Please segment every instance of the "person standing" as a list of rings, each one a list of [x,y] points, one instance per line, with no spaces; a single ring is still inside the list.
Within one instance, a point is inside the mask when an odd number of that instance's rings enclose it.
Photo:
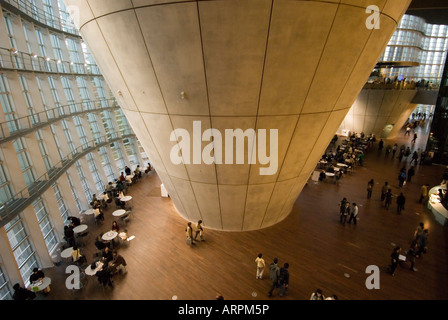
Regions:
[[[427,245],[428,229],[425,229],[419,237],[417,241],[418,248],[417,251],[416,256],[419,257],[420,257],[422,253],[426,253],[427,251]]]
[[[257,267],[256,272],[256,279],[260,279],[261,281],[264,271],[265,265],[265,261],[262,257],[262,253],[259,253],[255,261]]]
[[[350,224],[353,219],[353,221],[356,226],[357,222],[357,218],[358,212],[359,210],[357,205],[355,204],[357,203],[353,203],[352,206],[352,208],[348,222]]]
[[[391,191],[390,187],[386,193],[385,198],[385,208],[388,210],[392,202],[393,195],[392,193],[392,189]]]
[[[429,184],[425,184],[421,186],[420,193],[419,203],[423,203],[421,202],[425,201],[425,203],[428,197],[429,188]]]
[[[371,198],[374,185],[374,179],[372,179],[368,182],[367,187],[367,199],[370,199]]]
[[[417,138],[417,133],[414,133],[414,136],[412,140],[412,143],[415,143]]]
[[[279,285],[278,280],[279,282],[280,269],[278,266],[278,258],[274,258],[273,262],[271,263],[269,267],[270,275],[270,280],[272,281],[272,285],[271,288],[268,293],[268,297],[271,297],[274,290],[275,289],[279,287]]]
[[[414,267],[415,261],[415,259],[417,255],[417,242],[415,241],[413,241],[406,255],[406,258],[409,262],[410,260],[410,269],[411,271],[415,271]]]
[[[36,295],[34,291],[28,290],[25,288],[21,287],[19,283],[16,283],[13,287],[14,291],[13,298],[13,300],[20,301],[28,300],[32,300],[36,298]]]
[[[414,241],[416,241],[416,243],[419,239],[424,230],[424,223],[422,222],[420,222],[414,233]]]
[[[350,214],[350,202],[346,201],[345,204],[345,206],[341,212],[341,214],[340,221],[342,225],[345,225],[347,220],[347,218]]]
[[[400,214],[401,214],[401,211],[404,210],[405,202],[406,201],[405,197],[402,192],[401,192],[399,196],[398,196],[396,201],[397,205],[397,213]]]
[[[203,221],[202,220],[198,220],[196,227],[194,239],[196,241],[199,234],[199,236],[201,241],[206,241],[203,238],[203,229],[202,225]]]
[[[289,265],[288,263],[284,263],[284,266],[280,269],[279,286],[279,296],[281,297],[289,291],[289,272],[288,267],[289,269]]]
[[[395,276],[395,271],[398,265],[399,261],[399,254],[401,250],[402,249],[398,246],[396,246],[393,251],[391,255],[391,260],[390,271],[392,276]]]
[[[325,300],[325,296],[323,294],[321,289],[318,289],[314,292],[313,292],[310,298],[310,300]]]
[[[399,182],[399,186],[400,188],[403,187],[404,183],[406,179],[406,171],[404,167],[400,170],[398,177]]]

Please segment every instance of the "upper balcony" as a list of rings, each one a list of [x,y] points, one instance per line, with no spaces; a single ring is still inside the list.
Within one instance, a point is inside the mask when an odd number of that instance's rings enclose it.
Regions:
[[[20,118],[10,120],[0,123],[0,144],[11,141],[35,131],[65,118],[87,113],[98,112],[115,109],[119,108],[118,102],[114,99],[102,99],[104,100],[84,101],[80,103],[75,103],[50,109]]]
[[[70,61],[65,61],[49,58],[51,57],[41,57],[34,53],[28,53],[19,51],[14,48],[6,48],[0,47],[0,69],[13,70],[42,73],[59,74],[63,74],[91,76],[102,76],[101,72],[96,64],[77,63]]]
[[[75,26],[64,21],[59,17],[48,13],[32,4],[26,0],[0,0],[0,5],[4,8],[11,12],[24,18],[25,20],[33,22],[40,26],[55,30],[61,32],[66,33],[72,36],[80,37],[79,33]]]

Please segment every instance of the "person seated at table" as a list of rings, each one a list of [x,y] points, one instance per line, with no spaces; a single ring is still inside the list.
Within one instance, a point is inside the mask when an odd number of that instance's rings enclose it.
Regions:
[[[113,221],[112,224],[112,231],[120,232],[119,231],[120,228],[117,222],[115,221]]]
[[[104,215],[102,211],[101,211],[99,206],[95,207],[93,211],[95,218],[96,221],[104,221]]]
[[[128,232],[126,228],[125,230],[119,233],[118,235],[122,241],[126,241],[128,238]]]
[[[86,262],[86,258],[83,254],[82,256],[80,249],[75,245],[74,247],[73,245],[73,250],[71,255],[72,257],[73,262],[77,263],[78,264],[82,264],[80,263]]]
[[[64,238],[67,243],[68,246],[71,247],[75,245],[75,235],[72,227],[66,225],[65,227],[64,225]]]
[[[107,207],[107,204],[111,202],[112,202],[111,196],[110,198],[109,195],[106,191],[104,192],[103,193],[103,200],[105,204],[105,207]]]
[[[322,170],[319,175],[319,181],[321,181],[325,180],[326,177],[325,170]]]
[[[73,228],[79,226],[81,223],[80,219],[74,216],[69,216],[68,219],[70,222],[70,226]]]
[[[44,278],[45,278],[45,275],[43,271],[38,269],[36,266],[33,270],[33,272],[30,276],[30,283],[33,284],[37,282],[38,282]]]
[[[97,278],[100,284],[102,284],[104,287],[108,285],[111,287],[113,287],[112,280],[112,272],[109,270],[108,265],[103,263],[103,265],[99,267],[98,271],[96,273]]]
[[[102,234],[100,234],[97,238],[94,244],[97,249],[102,251],[109,245],[102,240]]]
[[[20,301],[28,300],[32,300],[36,298],[36,293],[23,287],[21,287],[19,283],[16,283],[13,287],[14,291],[13,298],[13,300]]]
[[[44,279],[45,277],[45,275],[43,271],[38,269],[39,268],[35,268],[34,267],[33,272],[30,276],[30,280],[29,278],[31,284],[35,284]],[[50,292],[50,288],[48,285],[46,288],[42,290],[43,293],[47,293]]]
[[[109,267],[114,274],[119,273],[125,273],[127,272],[126,267],[127,264],[125,260],[122,256],[117,253],[117,251],[113,251],[113,257],[112,261],[109,262]]]
[[[125,177],[124,172],[121,172],[120,176],[118,180],[121,182],[125,182],[126,178]]]
[[[120,197],[116,197],[115,200],[115,205],[120,208],[123,209],[125,209],[125,202],[120,199]]]
[[[332,165],[327,168],[327,172],[331,173],[335,173],[335,169],[333,165]]]
[[[113,182],[109,182],[105,187],[105,191],[111,199],[115,188]]]
[[[148,162],[147,168],[145,169],[145,173],[147,173],[151,172],[151,164]]]
[[[90,204],[92,207],[94,206],[96,202],[99,202],[96,196],[96,194],[93,194]]]
[[[103,251],[102,256],[102,261],[107,265],[113,258],[113,254],[111,250],[107,245]]]

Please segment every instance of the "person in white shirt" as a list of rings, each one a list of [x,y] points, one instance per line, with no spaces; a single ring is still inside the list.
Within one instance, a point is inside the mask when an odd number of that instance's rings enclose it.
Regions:
[[[260,252],[255,260],[255,262],[257,266],[256,275],[256,279],[262,279],[263,274],[265,266],[265,261],[262,257],[262,255]]]
[[[353,203],[353,207],[348,221],[349,225],[353,219],[353,221],[356,226],[357,222],[358,208],[356,204],[357,203]]]

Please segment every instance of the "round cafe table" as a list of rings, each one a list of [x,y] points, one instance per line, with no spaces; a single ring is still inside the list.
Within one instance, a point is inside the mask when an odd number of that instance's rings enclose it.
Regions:
[[[73,250],[73,247],[70,247],[66,249],[61,252],[61,257],[66,259],[71,258]]]
[[[96,268],[94,269],[91,268],[91,265],[88,266],[85,270],[85,274],[89,275],[90,276],[94,276],[100,269],[103,265],[103,263],[98,261],[97,263],[96,261]]]
[[[112,216],[119,217],[125,214],[126,212],[126,210],[122,209],[120,209],[115,211],[111,214],[114,215]]]
[[[74,233],[77,234],[82,233],[88,229],[88,226],[84,224],[82,224],[74,228],[73,229]]]
[[[122,201],[125,202],[132,200],[132,196],[125,196],[119,199]]]
[[[45,290],[51,283],[51,278],[47,277],[44,277],[43,279],[38,282],[34,283],[35,284],[30,284],[29,288],[33,291],[36,292]]]
[[[92,208],[88,209],[83,212],[82,213],[82,214],[87,215],[92,215],[94,214],[94,210],[95,209]]]
[[[102,239],[106,241],[110,241],[114,239],[116,236],[117,238],[118,233],[114,231],[109,231],[105,233],[104,233],[102,237]]]

